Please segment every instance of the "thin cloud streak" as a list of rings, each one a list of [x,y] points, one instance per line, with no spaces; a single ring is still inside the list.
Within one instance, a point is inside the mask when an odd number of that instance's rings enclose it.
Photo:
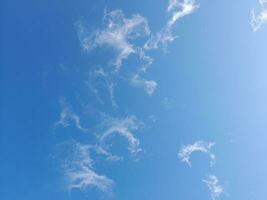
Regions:
[[[116,155],[114,155],[107,151],[107,150],[100,146],[96,145],[94,148],[94,149],[98,155],[102,155],[106,157],[106,159],[104,160],[109,161],[119,161],[123,160],[123,158]]]

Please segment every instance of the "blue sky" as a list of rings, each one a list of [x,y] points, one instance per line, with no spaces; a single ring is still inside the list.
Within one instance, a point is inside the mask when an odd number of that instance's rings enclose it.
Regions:
[[[260,200],[266,198],[267,163],[265,156],[267,149],[266,143],[267,61],[267,0],[233,1],[176,0],[118,1],[102,0],[98,1],[86,0],[67,1],[57,0],[35,1],[1,0],[0,84],[1,92],[0,145],[0,199],[7,200],[60,200],[107,199],[126,200],[147,199],[160,200],[195,199]]]

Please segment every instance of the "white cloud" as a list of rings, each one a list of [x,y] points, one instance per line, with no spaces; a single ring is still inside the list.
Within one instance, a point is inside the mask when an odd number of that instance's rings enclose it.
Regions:
[[[146,72],[149,66],[153,63],[153,59],[147,55],[147,50],[152,49],[156,49],[160,46],[165,47],[168,42],[172,42],[177,37],[172,34],[172,29],[177,20],[193,12],[198,6],[196,5],[194,0],[170,0],[167,11],[168,15],[170,16],[162,30],[155,34],[151,34],[150,31],[147,20],[138,14],[127,17],[124,14],[121,10],[116,10],[109,12],[105,12],[103,19],[102,26],[92,31],[90,31],[83,22],[77,23],[78,27],[78,33],[81,44],[84,50],[91,50],[100,47],[109,47],[113,49],[117,52],[116,57],[112,64],[115,66],[115,70],[117,73],[120,69],[124,60],[128,58],[131,54],[135,54],[142,62],[138,68],[130,82],[132,86],[143,87],[148,94],[152,96],[158,84],[152,80],[146,80],[141,77],[141,73]],[[107,87],[113,107],[117,107],[114,94],[115,83],[108,80]],[[97,88],[90,85],[90,88],[100,103],[104,104],[104,101],[100,98],[99,91]],[[98,74],[106,79],[106,83],[109,76],[114,76],[114,71],[108,74],[104,73]],[[145,44],[140,43],[140,38],[143,38],[147,39]]]
[[[95,83],[95,73],[91,73],[90,71],[89,76],[89,77],[87,81],[86,80],[86,84],[91,92],[92,92],[97,100],[102,104],[104,104],[104,102],[100,96],[100,93],[98,88],[96,87],[94,81]]]
[[[171,32],[166,29],[163,29],[163,30],[155,34],[151,35],[151,36],[147,42],[145,43],[144,48],[147,50],[153,49],[157,49],[161,46],[163,46],[164,49],[166,45],[166,44],[175,40],[176,38],[176,36],[173,36]]]
[[[195,0],[170,0],[168,5],[167,12],[167,13],[172,16],[168,19],[166,26],[159,32],[151,36],[151,38],[145,43],[144,48],[148,50],[151,49],[158,49],[161,44],[164,48],[168,42],[173,42],[176,38],[177,37],[172,34],[172,29],[176,22],[181,18],[194,12],[198,7],[199,6],[195,4]]]
[[[110,97],[112,106],[115,108],[117,108],[118,107],[116,102],[115,99],[114,91],[115,85],[113,82],[111,82],[107,85]]]
[[[67,149],[63,150],[70,152],[67,156],[63,158],[63,160],[61,164],[67,179],[67,186],[69,190],[76,189],[84,190],[90,187],[94,187],[103,192],[110,194],[114,184],[113,180],[110,179],[103,175],[96,173],[93,168],[94,162],[90,156],[90,152],[91,146],[87,145],[83,145],[77,142],[73,142],[67,143]]]
[[[147,70],[152,64],[154,60],[150,56],[146,55],[145,50],[143,48],[139,47],[137,49],[139,56],[139,57],[143,62],[143,64],[141,66],[139,71],[142,72],[146,72]]]
[[[144,89],[147,93],[147,94],[151,96],[154,92],[156,90],[157,84],[155,81],[151,80],[146,80],[139,77],[139,75],[134,75],[131,80],[131,82],[130,80],[131,85],[138,87],[143,87]]]
[[[106,13],[103,19],[103,26],[91,32],[87,31],[85,26],[82,22],[78,23],[79,36],[83,49],[87,50],[91,50],[98,47],[110,47],[116,51],[117,53],[116,57],[112,64],[115,66],[115,71],[119,71],[122,65],[123,61],[128,58],[131,54],[135,54],[142,62],[137,70],[139,74],[140,73],[146,72],[149,66],[153,63],[153,59],[147,55],[143,48],[143,44],[138,46],[134,40],[141,37],[150,36],[150,31],[147,20],[143,17],[137,14],[130,17],[126,18],[124,14],[121,10],[115,10],[110,12]],[[114,93],[115,83],[109,79],[117,74],[115,73],[107,73],[103,71],[94,71],[99,73],[93,74],[105,79],[104,81],[108,90],[110,97],[113,108],[117,108],[117,106]],[[97,88],[92,86],[92,79],[89,86],[96,97],[103,105],[104,101],[100,98],[99,92]],[[151,81],[146,81],[142,83],[148,86],[145,87],[147,91],[151,92],[155,88],[148,87],[155,83]]]
[[[102,155],[104,155],[106,157],[106,161],[119,161],[123,159],[123,158],[116,155],[114,155],[107,151],[107,150],[100,146],[95,146],[94,149],[95,150],[97,154]]]
[[[262,26],[267,23],[267,0],[259,0],[260,10],[260,12],[256,13],[254,9],[251,12],[251,21],[250,23],[253,31],[255,32],[261,29]]]
[[[185,145],[181,148],[178,154],[178,156],[182,162],[186,162],[189,166],[192,166],[190,161],[191,155],[192,153],[197,152],[205,153],[205,154],[209,155],[210,159],[211,159],[210,164],[211,166],[215,164],[216,158],[215,160],[215,156],[212,152],[211,154],[211,148],[216,144],[212,142],[210,142],[198,141],[193,144]]]
[[[73,112],[72,108],[67,102],[65,99],[66,98],[61,97],[59,101],[61,107],[61,111],[60,115],[59,120],[55,123],[54,128],[57,128],[59,126],[67,127],[74,123],[75,127],[84,132],[85,132],[89,131],[81,125],[80,118],[77,114]]]
[[[219,181],[217,177],[213,175],[210,175],[206,178],[208,179],[201,180],[206,184],[210,191],[210,193],[212,200],[214,200],[218,199],[223,192],[224,189],[223,188],[220,184],[219,186]]]
[[[113,108],[117,108],[118,106],[115,98],[114,89],[116,85],[113,80],[111,75],[106,72],[103,68],[98,68],[100,69],[95,70],[89,74],[89,79],[87,82],[87,84],[90,89],[93,93],[98,101],[103,104],[104,104],[104,101],[100,96],[98,88],[94,85],[94,82],[96,78],[101,79],[101,84],[105,84],[104,85],[106,88],[109,95],[111,104],[112,104]]]
[[[86,50],[90,50],[97,47],[103,46],[107,46],[112,48],[116,50],[118,54],[113,64],[116,68],[116,70],[119,70],[122,64],[122,61],[127,58],[130,54],[137,53],[135,45],[131,42],[136,38],[146,36],[150,34],[149,26],[148,25],[147,20],[143,17],[139,15],[133,15],[129,18],[126,18],[121,10],[116,10],[105,14],[103,25],[103,27],[94,31],[91,33],[86,32],[84,27],[82,23],[79,24],[79,35],[82,47]]]
[[[167,10],[169,12],[173,10],[173,9],[177,7],[178,3],[178,0],[169,0],[169,4]]]
[[[104,141],[109,137],[110,137],[115,134],[117,134],[127,139],[129,145],[128,148],[131,154],[135,155],[142,150],[139,146],[140,146],[139,138],[138,140],[134,135],[132,131],[134,131],[138,129],[142,124],[137,120],[136,116],[131,115],[124,118],[114,118],[108,117],[104,125],[106,128],[105,130],[100,137],[100,141]]]
[[[195,11],[195,10],[198,6],[195,4],[195,0],[170,0],[169,5],[167,11],[171,13],[171,17],[168,22],[167,24],[167,28],[168,30],[172,28],[172,27],[176,22],[176,21],[185,16],[190,14]]]

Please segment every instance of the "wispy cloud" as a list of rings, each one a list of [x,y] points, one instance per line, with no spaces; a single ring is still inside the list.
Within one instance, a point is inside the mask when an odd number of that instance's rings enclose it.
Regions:
[[[210,193],[212,200],[215,200],[219,198],[220,197],[224,190],[222,186],[220,184],[219,186],[219,181],[217,177],[214,175],[209,175],[207,178],[202,180],[206,184],[210,191]]]
[[[101,134],[100,139],[101,141],[105,141],[105,140],[113,135],[117,134],[127,139],[128,143],[129,144],[128,149],[132,155],[136,155],[137,153],[141,151],[139,139],[137,139],[134,135],[133,131],[137,131],[142,124],[142,123],[137,120],[136,116],[132,115],[131,115],[124,118],[114,118],[108,117],[105,122],[104,125],[105,129],[103,133]]]
[[[253,31],[255,32],[261,29],[262,26],[267,23],[267,0],[259,0],[260,10],[260,11],[256,13],[254,9],[251,12],[251,19],[250,23]]]
[[[172,100],[167,97],[164,97],[162,102],[163,106],[166,110],[170,110],[173,106],[173,104]]]
[[[170,15],[170,17],[167,22],[166,26],[159,32],[151,36],[151,37],[147,42],[144,47],[146,49],[157,49],[161,46],[165,47],[167,43],[174,41],[176,37],[172,33],[172,29],[176,22],[181,18],[194,12],[198,7],[198,6],[195,2],[195,0],[170,0],[169,3],[167,10],[168,15]]]
[[[211,152],[211,148],[216,144],[212,142],[210,142],[198,141],[193,144],[185,145],[181,148],[178,154],[178,156],[182,162],[186,162],[189,166],[192,166],[191,161],[190,163],[191,154],[195,152],[199,152],[204,153],[208,155],[209,155],[210,159],[210,164],[212,167],[215,163],[216,159],[215,160],[215,155]]]
[[[95,84],[95,79],[99,77],[104,77],[105,79],[105,83],[106,81],[106,75],[103,69],[101,68],[99,69],[89,73],[89,76],[87,81],[86,79],[86,84],[89,89],[94,95],[97,100],[102,104],[104,104],[104,102],[102,98],[100,97],[100,93],[98,88]]]
[[[61,107],[61,111],[60,116],[58,120],[54,125],[55,130],[58,126],[68,127],[72,124],[77,128],[82,131],[85,132],[89,131],[81,125],[80,118],[72,109],[71,105],[68,103],[64,97],[61,97],[59,101]]]
[[[139,77],[139,75],[134,75],[131,80],[131,82],[130,80],[131,85],[138,87],[141,87],[145,89],[143,90],[145,90],[147,94],[151,96],[154,92],[156,90],[157,84],[155,81],[151,80],[147,80]]]
[[[121,10],[115,10],[105,14],[102,28],[96,30],[92,33],[88,33],[82,23],[79,23],[79,35],[82,47],[86,50],[90,50],[98,47],[105,46],[110,47],[117,51],[118,55],[113,63],[117,71],[120,69],[123,60],[127,58],[130,54],[137,53],[136,47],[132,42],[135,38],[146,36],[150,34],[149,26],[148,25],[147,20],[143,17],[139,15],[133,15],[129,18],[126,18]]]
[[[147,55],[145,49],[141,47],[139,47],[137,48],[139,57],[143,62],[139,70],[140,74],[142,71],[143,73],[147,72],[147,70],[152,64],[154,60],[154,59]]]
[[[109,94],[110,100],[113,107],[113,108],[117,108],[118,106],[116,100],[115,101],[114,89],[116,85],[112,79],[112,75],[111,77],[110,74],[105,71],[104,70],[103,68],[99,68],[99,69],[93,71],[95,72],[91,73],[91,77],[90,78],[93,76],[95,78],[100,78],[104,81],[101,82],[104,83],[107,90]],[[99,97],[99,93],[97,89],[96,88],[91,86],[94,92],[95,89],[98,92],[95,95],[96,97],[100,99],[101,102],[104,102]],[[92,80],[90,84],[92,85]]]
[[[105,11],[102,23],[102,26],[92,31],[88,29],[87,25],[81,21],[77,23],[79,39],[84,50],[90,50],[101,47],[108,47],[113,49],[117,53],[115,59],[111,62],[115,67],[115,72],[118,72],[121,68],[124,60],[126,60],[131,54],[135,54],[141,63],[137,68],[135,74],[130,81],[132,86],[136,86],[143,87],[148,94],[152,96],[158,84],[152,80],[147,80],[141,78],[141,74],[146,72],[153,62],[153,59],[147,54],[147,50],[160,48],[160,46],[165,47],[168,42],[172,42],[177,37],[172,34],[172,28],[179,19],[194,12],[198,6],[195,2],[195,0],[170,0],[168,5],[167,12],[169,17],[165,25],[162,30],[154,34],[151,34],[147,19],[138,14],[132,15],[127,18],[121,10],[116,10],[109,12]],[[113,107],[117,107],[114,94],[115,82],[108,82],[107,87]],[[103,100],[100,97],[98,89],[90,85],[91,90],[99,101],[104,104]],[[105,74],[99,74],[107,80],[106,78],[114,75],[113,70],[111,73]],[[141,42],[140,38],[144,38],[143,43]]]
[[[152,34],[150,38],[147,41],[144,46],[144,49],[148,50],[153,49],[157,49],[161,47],[165,48],[167,43],[174,41],[176,38],[176,36],[173,36],[171,32],[170,31],[166,31],[166,29],[163,29],[162,31],[155,33],[157,34]]]
[[[195,0],[170,0],[169,3],[169,5],[167,10],[170,14],[171,12],[171,17],[168,22],[167,24],[167,28],[168,30],[172,28],[173,26],[177,21],[178,20],[183,17],[190,14],[195,11],[195,10],[198,6],[195,4]]]
[[[94,150],[95,150],[97,154],[102,155],[106,157],[106,161],[119,161],[123,159],[122,157],[115,155],[112,154],[102,147],[97,145],[95,147],[94,145]]]
[[[114,186],[114,181],[103,175],[98,174],[93,168],[94,162],[90,154],[91,145],[84,145],[78,142],[72,141],[63,145],[66,145],[64,151],[68,152],[67,156],[63,157],[61,164],[65,174],[67,181],[67,186],[69,190],[76,189],[84,190],[90,187],[94,187],[101,191],[111,195],[113,184]]]
[[[78,32],[81,43],[84,50],[91,50],[98,47],[109,47],[113,49],[117,52],[115,60],[111,63],[115,66],[115,72],[118,72],[120,70],[124,60],[126,60],[131,54],[135,54],[137,56],[138,62],[142,61],[141,62],[134,73],[139,75],[146,72],[153,62],[152,58],[146,54],[146,52],[143,47],[143,44],[139,44],[134,41],[139,38],[144,38],[150,35],[150,31],[147,20],[145,18],[138,14],[133,15],[127,18],[121,10],[115,10],[110,12],[105,12],[103,19],[103,25],[99,28],[93,31],[89,32],[86,27],[84,23],[80,22],[76,24],[78,24]],[[105,79],[104,81],[108,90],[113,107],[116,108],[117,106],[115,99],[115,89],[116,84],[109,79],[117,75],[114,71],[108,72],[104,72],[102,68],[101,71],[95,71],[91,77],[97,76]],[[146,90],[147,91],[152,94],[156,88],[155,81],[147,81],[143,79],[133,80],[134,86],[139,86],[143,85]],[[104,102],[100,97],[98,89],[92,86],[92,80],[90,80],[90,84],[89,86],[91,90],[99,101],[103,104]]]
[[[99,129],[95,132],[101,132],[100,136],[95,138],[94,145],[88,145],[86,146],[97,153],[97,154],[105,156],[107,161],[115,161],[122,160],[122,157],[117,156],[112,154],[105,148],[106,140],[110,137],[117,134],[127,139],[129,145],[128,148],[131,154],[135,155],[142,150],[140,147],[140,141],[135,137],[133,132],[138,130],[144,124],[138,120],[136,116],[132,115],[127,116],[124,118],[114,118],[102,113],[104,118],[102,123],[98,127]],[[67,127],[73,125],[78,129],[88,134],[90,130],[83,127],[80,122],[80,118],[77,114],[73,112],[72,108],[62,96],[59,101],[62,108],[59,119],[54,125],[55,130],[59,126]],[[90,133],[96,136],[91,130]],[[107,145],[110,146],[110,144]]]
[[[114,90],[115,86],[114,82],[109,82],[111,83],[107,85],[110,97],[111,103],[114,108],[117,108],[118,106],[115,100],[115,96],[114,92],[115,94]]]

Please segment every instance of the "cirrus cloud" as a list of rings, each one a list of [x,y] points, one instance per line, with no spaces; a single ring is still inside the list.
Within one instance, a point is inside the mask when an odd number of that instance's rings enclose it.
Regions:
[[[206,154],[210,157],[210,165],[212,166],[215,164],[216,160],[215,155],[211,152],[211,148],[216,144],[213,142],[198,141],[192,144],[184,145],[180,150],[178,154],[178,156],[181,161],[186,163],[191,167],[192,165],[190,161],[191,155],[192,154],[195,152],[200,152]]]
[[[215,200],[219,198],[223,192],[224,189],[223,188],[220,184],[219,186],[219,181],[217,177],[214,175],[211,175],[207,176],[207,178],[202,180],[207,186],[210,191],[210,193],[212,200]]]
[[[129,18],[126,18],[124,14],[121,10],[114,10],[105,14],[103,23],[103,27],[95,30],[91,34],[84,30],[86,29],[82,23],[79,23],[79,35],[82,47],[86,50],[91,50],[97,47],[105,46],[113,48],[117,52],[117,56],[113,62],[113,63],[117,72],[121,68],[123,60],[127,58],[130,54],[139,53],[136,47],[132,41],[137,38],[146,36],[150,34],[150,31],[147,20],[143,17],[137,14],[133,15]]]
[[[101,135],[100,137],[100,141],[104,142],[105,141],[110,137],[117,134],[118,135],[123,137],[127,140],[129,145],[128,149],[132,155],[135,155],[141,151],[143,150],[140,147],[140,141],[134,135],[133,131],[137,130],[143,124],[137,120],[136,116],[132,115],[130,115],[124,118],[114,118],[108,117],[104,123],[105,130],[104,131]]]
[[[255,32],[261,29],[262,26],[267,23],[267,0],[259,0],[260,10],[258,13],[256,13],[254,8],[251,12],[251,19],[250,23],[253,31]]]
[[[90,187],[93,187],[107,194],[111,194],[113,185],[114,185],[114,181],[104,175],[99,174],[95,171],[94,166],[94,161],[91,157],[90,153],[93,147],[89,145],[82,144],[73,140],[72,141],[66,142],[58,146],[62,149],[60,149],[63,155],[60,155],[61,167],[63,171],[66,178],[67,188],[70,190],[77,189],[81,190],[85,190]]]
[[[163,29],[155,34],[151,35],[150,39],[148,40],[144,46],[144,48],[148,50],[153,49],[157,49],[161,46],[165,47],[167,43],[171,42],[175,40],[177,36],[174,36],[172,33],[173,26],[175,25],[177,21],[183,17],[192,13],[198,8],[198,6],[195,2],[195,0],[170,0],[169,3],[167,10],[168,15],[170,15],[170,17],[167,22],[167,23]]]

